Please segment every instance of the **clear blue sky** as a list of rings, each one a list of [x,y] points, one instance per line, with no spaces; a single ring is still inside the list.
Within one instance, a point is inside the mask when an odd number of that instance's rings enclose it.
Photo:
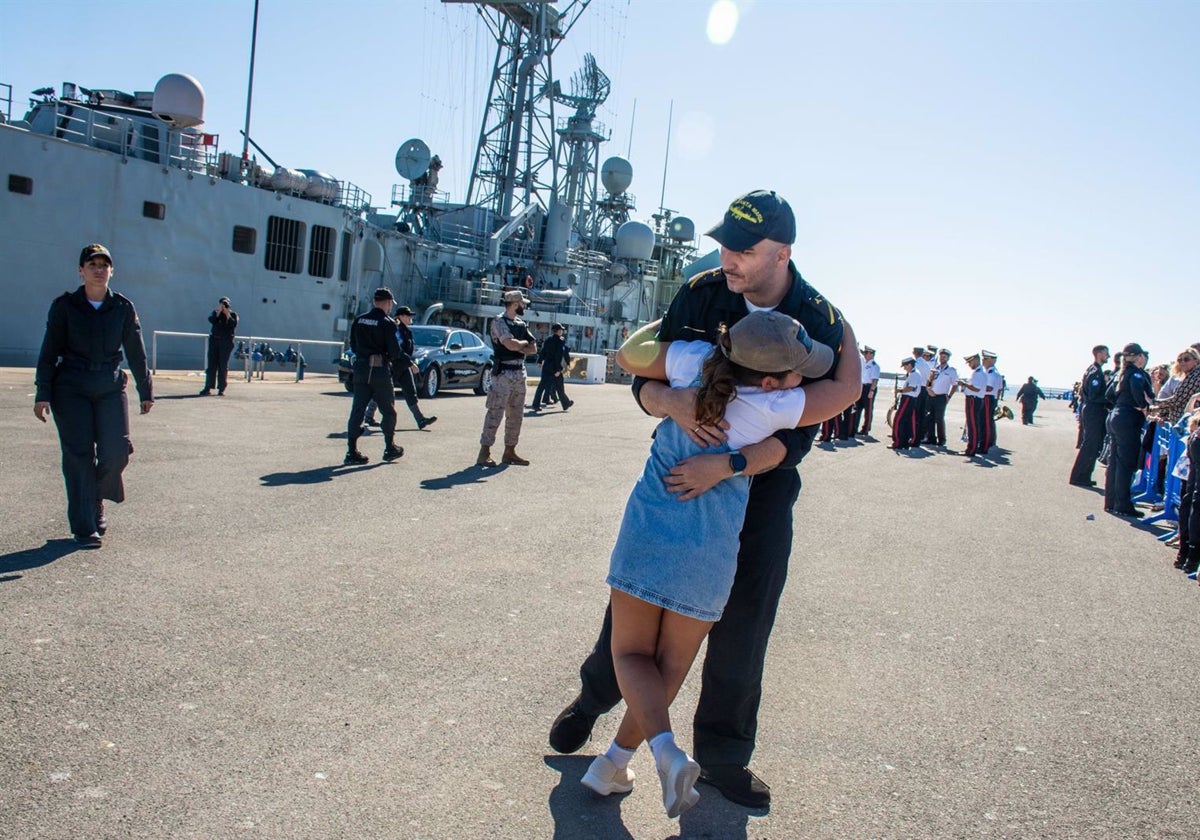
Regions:
[[[590,50],[614,84],[599,117],[613,132],[605,154],[631,154],[640,219],[658,209],[670,107],[675,111],[664,203],[708,229],[731,198],[753,188],[774,188],[790,200],[798,216],[797,264],[812,283],[843,309],[862,340],[877,347],[887,370],[915,343],[941,343],[960,355],[983,346],[1000,353],[999,367],[1014,384],[1033,374],[1046,386],[1070,385],[1087,364],[1092,344],[1141,341],[1160,362],[1200,336],[1189,293],[1200,268],[1200,114],[1200,2],[802,2],[790,0],[735,0],[739,19],[729,42],[714,44],[706,33],[710,0],[594,0],[553,60],[563,84]],[[494,48],[472,7],[421,0],[328,3],[262,0],[251,135],[281,164],[323,170],[370,190],[377,205],[388,204],[396,146],[409,137],[422,137],[446,162],[441,184],[458,200],[464,196]],[[73,81],[89,87],[148,90],[167,72],[187,72],[202,81],[208,96],[207,130],[220,134],[223,149],[240,150],[253,2],[0,2],[0,81],[13,84],[16,116],[33,88]]]

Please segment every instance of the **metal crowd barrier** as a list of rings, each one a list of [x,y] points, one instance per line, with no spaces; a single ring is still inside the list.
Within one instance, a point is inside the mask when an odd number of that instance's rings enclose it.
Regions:
[[[251,382],[255,373],[265,373],[265,360],[253,360],[256,345],[264,343],[278,343],[292,345],[295,349],[295,381],[301,381],[304,375],[303,370],[305,366],[303,351],[304,345],[331,346],[341,350],[343,343],[338,341],[332,341],[262,336],[248,336],[237,338],[247,347],[244,362],[244,371],[245,381]],[[208,341],[210,334],[154,330],[152,334],[151,353],[151,371],[157,375],[158,369],[157,360],[158,340],[159,335],[172,337],[199,338],[204,340],[200,369],[207,369]]]
[[[1181,480],[1173,474],[1179,459],[1186,450],[1186,440],[1173,427],[1159,421],[1155,433],[1154,442],[1143,462],[1142,468],[1134,478],[1131,494],[1133,501],[1155,504],[1162,502],[1162,511],[1143,520],[1142,524],[1151,524],[1160,522],[1177,523],[1181,494]],[[1161,492],[1158,486],[1159,463],[1166,459],[1166,474]],[[1161,541],[1169,539],[1173,534],[1169,533],[1160,537]]]

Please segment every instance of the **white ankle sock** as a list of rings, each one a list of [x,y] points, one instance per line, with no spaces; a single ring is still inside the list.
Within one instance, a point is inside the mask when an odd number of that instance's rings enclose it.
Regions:
[[[636,747],[632,750],[620,747],[614,739],[604,756],[609,759],[618,769],[623,769],[627,767],[636,752]]]
[[[664,748],[668,745],[675,746],[674,736],[672,730],[665,730],[650,738],[648,742],[655,760],[656,766],[661,768],[661,756]]]

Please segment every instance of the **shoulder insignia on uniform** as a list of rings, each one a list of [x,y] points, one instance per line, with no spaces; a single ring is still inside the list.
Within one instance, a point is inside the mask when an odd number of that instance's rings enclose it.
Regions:
[[[723,273],[720,267],[706,270],[696,275],[689,281],[688,286],[690,288],[708,284],[718,280],[723,281]]]

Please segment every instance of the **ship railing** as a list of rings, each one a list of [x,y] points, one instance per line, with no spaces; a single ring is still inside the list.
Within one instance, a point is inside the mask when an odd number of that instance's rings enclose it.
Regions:
[[[12,118],[12,85],[7,83],[0,83],[0,103],[3,103],[4,109],[4,122],[11,122]]]
[[[238,343],[247,348],[243,358],[245,380],[249,382],[256,378],[264,380],[267,360],[255,348],[272,344],[285,345],[294,350],[294,368],[295,381],[301,381],[304,377],[304,369],[308,366],[303,351],[305,346],[329,346],[337,349],[338,354],[344,346],[344,342],[322,340],[260,336],[238,337]],[[150,364],[152,372],[158,374],[158,344],[159,337],[203,339],[200,369],[207,369],[209,334],[173,331],[152,330]]]
[[[412,205],[418,207],[427,207],[439,203],[449,203],[449,192],[434,189],[430,190],[427,186],[394,184],[391,193],[391,205],[396,206]]]
[[[367,210],[371,207],[372,195],[349,181],[339,181],[339,195],[341,205],[353,211],[358,212]]]
[[[170,130],[165,124],[156,125],[117,114],[97,110],[69,101],[56,101],[55,106],[55,137],[132,158],[159,163],[190,172],[208,175],[217,174],[218,152],[218,136],[199,132]]]

